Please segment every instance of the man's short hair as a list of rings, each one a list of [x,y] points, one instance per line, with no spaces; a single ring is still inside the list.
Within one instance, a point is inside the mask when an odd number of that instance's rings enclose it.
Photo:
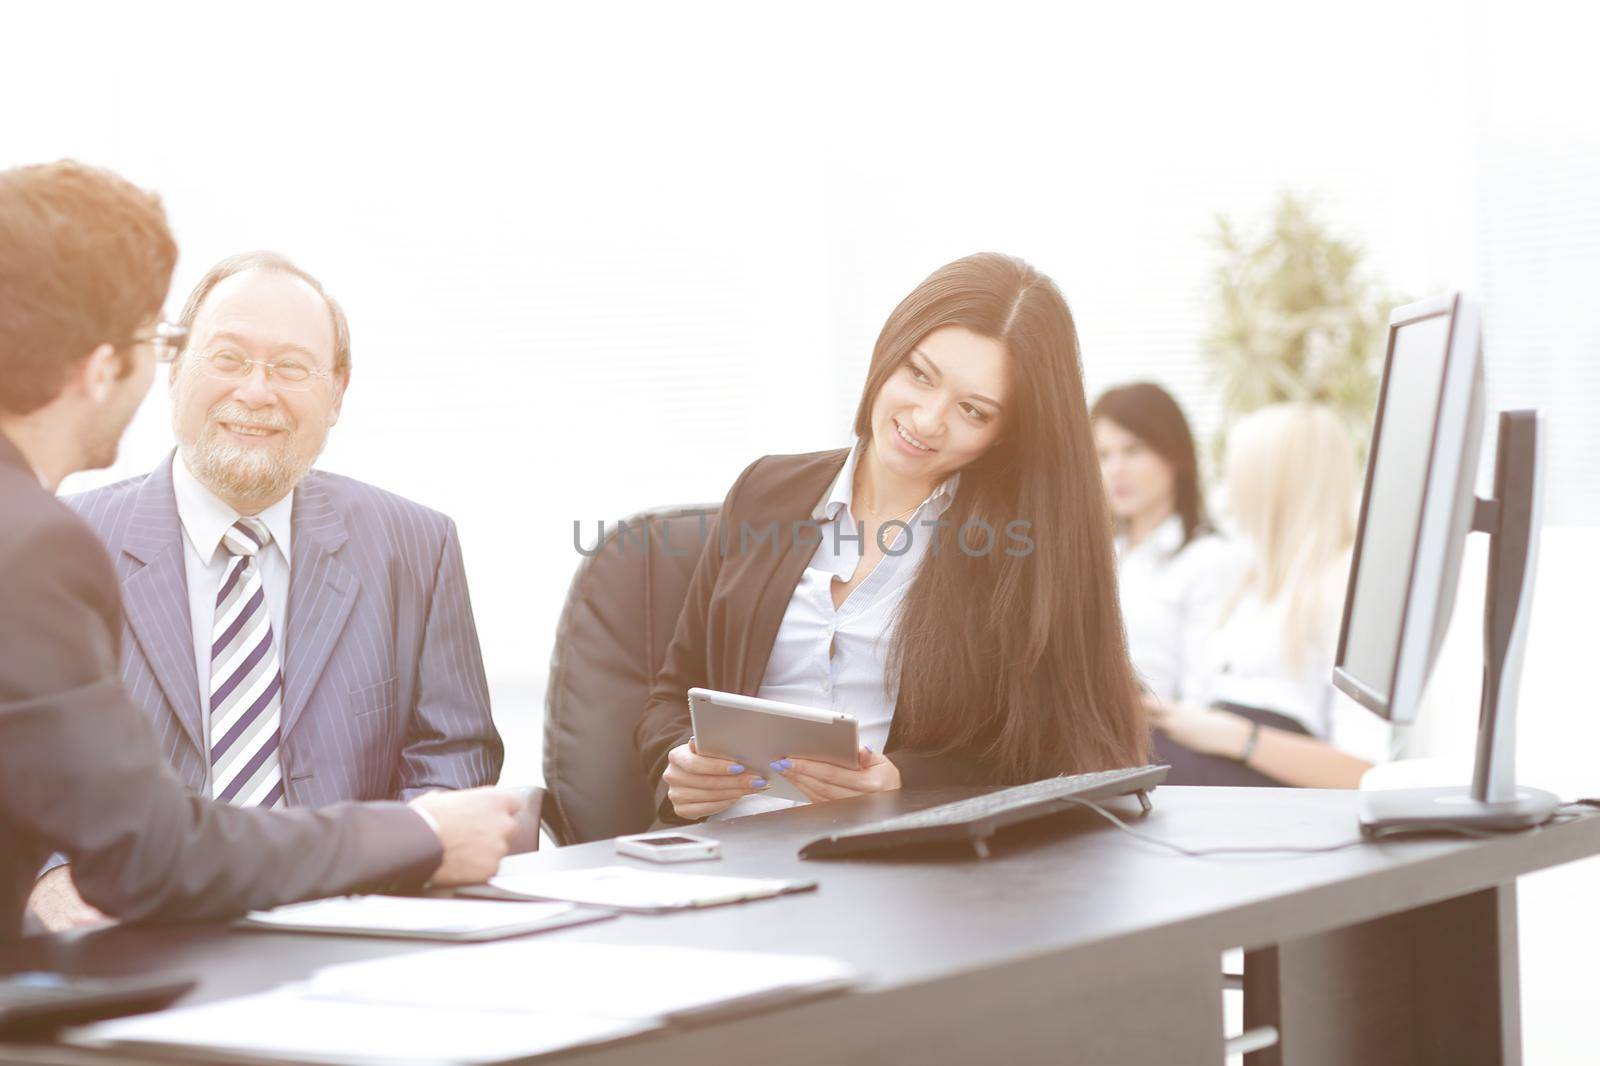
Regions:
[[[351,365],[351,346],[348,322],[342,308],[317,279],[280,254],[269,251],[250,251],[231,256],[214,265],[190,292],[178,323],[191,331],[201,305],[215,286],[228,277],[254,269],[268,270],[290,275],[303,281],[320,295],[329,309],[335,336],[333,370],[348,372]]]
[[[178,254],[159,198],[111,172],[70,160],[0,170],[0,412],[24,416],[50,403],[60,393],[72,365],[106,342],[124,352],[141,326],[161,310]],[[124,360],[124,372],[131,372],[134,363]]]

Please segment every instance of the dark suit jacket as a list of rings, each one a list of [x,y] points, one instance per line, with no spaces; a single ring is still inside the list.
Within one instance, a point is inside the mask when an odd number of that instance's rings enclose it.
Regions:
[[[284,673],[280,752],[288,805],[318,806],[346,800],[409,799],[431,788],[466,788],[496,783],[504,757],[502,743],[491,719],[489,698],[456,530],[449,517],[354,479],[312,470],[298,485],[293,496],[290,582],[285,634],[276,634]],[[208,765],[184,560],[183,529],[176,511],[171,456],[150,474],[65,499],[107,546],[120,583],[127,627],[122,648],[122,679],[132,699],[144,709],[174,770],[190,788],[203,791]]]
[[[784,614],[817,544],[814,537],[795,540],[795,524],[809,522],[812,511],[842,469],[847,449],[790,456],[768,456],[756,461],[741,474],[727,495],[692,576],[683,612],[634,736],[665,821],[676,821],[660,781],[670,749],[687,741],[691,727],[685,692],[695,686],[748,695],[757,694]],[[920,754],[902,749],[896,726],[892,724],[885,750],[900,771],[904,786],[991,783],[991,776],[977,756],[966,754]],[[776,523],[776,536],[762,540]]]
[[[45,490],[16,448],[0,435],[0,782],[0,942],[16,938],[26,899],[45,856],[57,850],[74,861],[76,884],[86,901],[118,918],[212,919],[300,899],[419,883],[437,866],[442,854],[436,837],[419,816],[398,803],[350,804],[319,810],[268,811],[220,806],[195,797],[172,773],[143,712],[129,701],[118,676],[122,611],[115,572],[93,532]]]

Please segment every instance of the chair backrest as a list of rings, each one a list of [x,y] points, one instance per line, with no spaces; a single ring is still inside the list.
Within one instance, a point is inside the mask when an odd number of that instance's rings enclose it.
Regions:
[[[580,565],[570,587],[556,635],[547,685],[544,731],[545,825],[558,844],[565,845],[644,831],[656,820],[656,804],[633,741],[633,733],[676,627],[692,573],[709,533],[717,505],[652,509],[605,527],[599,545]]]

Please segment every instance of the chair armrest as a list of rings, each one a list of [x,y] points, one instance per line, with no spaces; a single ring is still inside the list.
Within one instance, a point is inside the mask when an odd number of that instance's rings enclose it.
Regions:
[[[525,796],[524,805],[516,816],[516,827],[510,840],[509,854],[518,854],[538,850],[543,802],[547,790],[536,786],[526,786],[509,790]]]

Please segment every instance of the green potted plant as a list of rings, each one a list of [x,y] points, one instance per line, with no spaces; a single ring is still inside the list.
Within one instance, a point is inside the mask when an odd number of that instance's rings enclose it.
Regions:
[[[1347,421],[1361,442],[1369,436],[1381,368],[1388,313],[1399,301],[1366,271],[1360,246],[1332,234],[1306,199],[1286,191],[1281,195],[1265,233],[1251,234],[1220,214],[1214,239],[1222,259],[1213,276],[1214,314],[1202,348],[1222,400],[1222,418],[1217,437],[1218,450],[1236,418],[1269,403],[1310,400],[1328,405]]]

